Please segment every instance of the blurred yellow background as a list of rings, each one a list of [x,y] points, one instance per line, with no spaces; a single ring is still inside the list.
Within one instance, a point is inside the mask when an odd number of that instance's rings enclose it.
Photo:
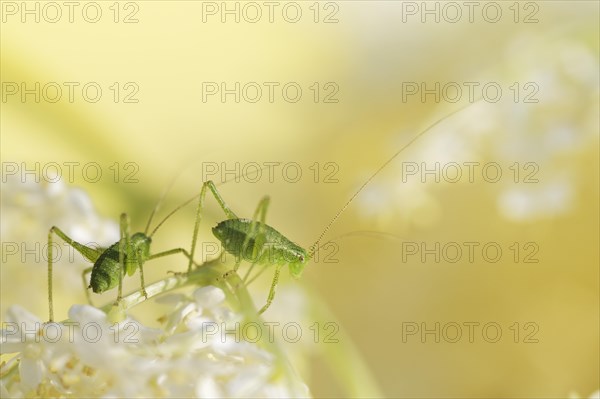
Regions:
[[[200,191],[206,166],[274,162],[298,164],[303,177],[295,184],[276,167],[274,178],[227,183],[218,189],[237,215],[250,217],[263,194],[272,196],[266,221],[305,249],[313,243],[333,216],[370,175],[423,128],[470,102],[466,82],[472,82],[476,99],[487,82],[503,91],[497,103],[487,98],[442,121],[379,173],[331,228],[324,240],[355,231],[383,231],[402,239],[360,234],[337,240],[339,263],[309,263],[301,281],[293,282],[286,272],[278,294],[299,284],[326,302],[358,349],[386,397],[563,397],[574,391],[585,397],[599,388],[598,129],[598,3],[564,1],[477,3],[470,22],[468,7],[441,2],[276,2],[271,23],[264,3],[175,1],[97,2],[102,14],[94,24],[96,6],[76,8],[70,23],[67,8],[61,5],[62,18],[55,23],[55,10],[38,2],[3,2],[1,38],[3,203],[9,165],[33,167],[60,164],[64,182],[88,193],[99,216],[116,221],[123,210],[131,216],[133,230],[141,232],[156,201],[176,177],[158,216]],[[17,256],[2,256],[1,311],[16,303],[46,318],[46,263],[24,262]],[[155,236],[153,251],[190,246],[195,206],[189,206],[170,220]],[[78,273],[62,267],[55,272],[57,320],[65,317],[69,304],[85,302]],[[315,397],[343,395],[343,388],[331,382],[332,374],[317,357],[305,377]],[[7,213],[27,214],[28,210],[3,207],[2,241],[46,242],[47,228],[61,219],[46,214],[48,226],[24,238],[15,233],[20,223],[6,226]],[[406,252],[422,242],[429,248],[455,243],[465,251],[457,262]],[[462,179],[402,174],[423,162],[428,169],[454,162],[464,167]],[[492,184],[478,169],[469,183],[464,162],[496,163],[503,177]],[[145,268],[150,282],[163,277],[167,270],[184,270],[186,261],[175,259]],[[200,236],[211,240],[210,227],[224,216],[210,197]],[[433,87],[455,81],[441,97],[406,94],[409,88]],[[230,90],[240,81],[240,98],[206,94],[224,81]],[[487,261],[480,249],[489,242],[503,250],[499,262]],[[501,327],[502,337],[496,343],[481,334],[486,323]],[[82,166],[96,162],[103,174],[99,181],[82,174]],[[30,89],[40,82],[40,102],[31,94],[21,97],[22,82]],[[478,243],[472,263],[466,256],[466,241]],[[66,162],[77,162],[71,183],[66,179]],[[438,322],[440,338],[421,334],[422,326],[433,330]],[[20,8],[24,3],[34,11],[38,3],[40,22]],[[88,101],[96,86],[103,90],[97,102]],[[467,323],[479,323],[471,343]],[[289,98],[297,86],[303,91],[297,103]],[[462,327],[462,338],[452,343],[456,324]],[[63,98],[52,103],[56,86],[62,87]],[[455,102],[450,98],[456,85],[464,90]],[[239,8],[239,20],[222,10]],[[68,85],[74,86],[73,101],[68,101]],[[264,95],[253,103],[256,86]],[[331,170],[337,182],[325,183]],[[282,87],[291,82],[292,89],[282,95]],[[258,297],[266,296],[266,278]],[[275,88],[270,102],[268,84]],[[263,15],[254,23],[256,9]]]

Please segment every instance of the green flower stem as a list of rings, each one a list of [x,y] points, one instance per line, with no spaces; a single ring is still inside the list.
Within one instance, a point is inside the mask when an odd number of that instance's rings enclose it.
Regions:
[[[123,297],[119,305],[121,310],[126,311],[143,302],[158,295],[180,288],[187,286],[194,285],[202,286],[213,285],[223,289],[229,301],[231,298],[231,292],[225,285],[222,277],[228,270],[225,264],[218,259],[207,262],[188,273],[176,273],[153,284],[146,286],[147,299],[139,289]],[[99,308],[107,313],[111,312],[115,304],[111,303]]]

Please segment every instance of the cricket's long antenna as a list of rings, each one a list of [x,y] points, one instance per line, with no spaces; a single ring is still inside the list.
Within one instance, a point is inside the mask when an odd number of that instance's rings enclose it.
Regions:
[[[450,117],[474,104],[481,100],[481,98],[469,103],[446,115],[436,121],[427,127],[410,140],[409,142],[402,147],[377,169],[360,187],[335,215],[322,232],[319,237],[310,248],[308,256],[310,259],[319,248],[320,241],[339,217],[347,208],[350,204],[358,195],[371,181],[378,174],[401,153],[412,144],[427,132],[440,123]]]
[[[367,236],[381,238],[391,239],[400,241],[406,238],[398,235],[386,232],[381,231],[369,230],[356,230],[358,231],[353,231],[342,234],[335,237],[327,241],[327,243],[336,241],[342,238],[357,236]]]
[[[170,182],[166,189],[163,192],[160,197],[157,201],[150,215],[143,233],[147,235],[149,229],[151,224],[154,217],[158,211],[165,198],[172,189],[176,181],[180,178],[184,171],[186,171],[189,166],[198,159],[192,158],[186,160],[182,162],[182,166],[180,167],[178,172],[172,177]]]
[[[358,231],[353,231],[339,235],[329,240],[322,244],[315,250],[313,254],[330,243],[332,243],[340,239],[355,236],[369,236],[373,237],[391,239],[400,241],[405,238],[391,233],[379,231],[365,230],[360,230]]]
[[[152,231],[149,237],[152,237],[161,226],[174,214],[195,200],[201,195],[198,193],[181,204],[179,205],[163,218]],[[242,174],[234,176],[230,179],[224,180],[214,186],[219,186],[227,183],[233,180],[237,180],[241,177],[249,177],[253,172],[257,173],[261,172],[270,168],[270,164],[264,167],[256,170],[256,171],[252,170],[252,171],[246,174]]]
[[[147,235],[149,229],[153,218],[156,213],[159,209],[163,201],[166,196],[170,191],[179,175],[172,179],[172,180],[165,190],[163,192],[158,200],[155,205],[151,213],[145,228],[144,233],[145,234]]]
[[[150,237],[152,237],[156,232],[171,216],[184,207],[193,201],[197,198],[198,198],[199,194],[197,194],[178,206],[162,219],[153,230],[149,236]]]

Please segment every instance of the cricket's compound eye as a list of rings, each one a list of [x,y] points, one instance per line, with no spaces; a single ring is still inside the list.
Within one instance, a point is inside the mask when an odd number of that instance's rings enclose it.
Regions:
[[[304,262],[304,256],[300,255],[299,254],[298,259],[300,262]]]

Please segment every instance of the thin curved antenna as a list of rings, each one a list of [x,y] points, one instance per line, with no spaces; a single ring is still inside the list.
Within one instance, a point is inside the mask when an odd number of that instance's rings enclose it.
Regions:
[[[200,196],[197,194],[178,206],[163,218],[152,231],[149,237],[152,237],[156,232],[164,223],[168,219],[179,210],[187,205]]]
[[[189,157],[187,161],[182,162],[181,165],[178,169],[179,171],[172,177],[170,182],[166,189],[163,192],[160,197],[157,201],[150,215],[143,233],[147,235],[149,229],[152,221],[155,216],[168,193],[171,191],[175,183],[187,169],[192,164],[196,161],[198,161],[198,159],[194,157]]]
[[[396,240],[400,241],[404,239],[403,237],[390,233],[378,231],[364,230],[360,230],[358,231],[354,231],[342,234],[335,237],[322,244],[314,251],[313,255],[328,244],[344,238],[355,236],[368,236],[380,238],[384,238],[392,240]]]
[[[328,242],[332,242],[340,239],[355,236],[367,236],[381,238],[391,239],[400,241],[406,238],[398,235],[386,232],[371,230],[357,230],[359,231],[354,231],[342,234],[335,237],[329,240]]]
[[[152,231],[149,237],[152,237],[161,226],[174,214],[189,204],[193,201],[199,198],[200,193],[198,193],[181,204],[179,205],[163,218]],[[227,183],[233,180],[237,180],[241,177],[247,177],[251,175],[255,172],[256,173],[261,172],[270,168],[270,165],[268,165],[255,171],[254,170],[246,174],[242,174],[234,176],[230,179],[225,180],[215,185],[217,187]]]
[[[166,196],[171,190],[174,184],[177,179],[181,174],[179,173],[178,175],[173,178],[167,187],[163,192],[158,200],[155,205],[150,215],[145,228],[144,233],[146,236],[147,234],[154,216],[158,211],[163,201]]]
[[[327,225],[313,245],[310,248],[308,257],[312,257],[318,248],[319,243],[335,222],[364,188],[370,183],[373,178],[377,175],[401,153],[427,132],[443,121],[463,110],[480,101],[481,97],[475,101],[467,104],[455,110],[439,119],[427,127],[410,140],[409,142],[402,147],[377,169],[360,187],[350,198],[335,215]]]

